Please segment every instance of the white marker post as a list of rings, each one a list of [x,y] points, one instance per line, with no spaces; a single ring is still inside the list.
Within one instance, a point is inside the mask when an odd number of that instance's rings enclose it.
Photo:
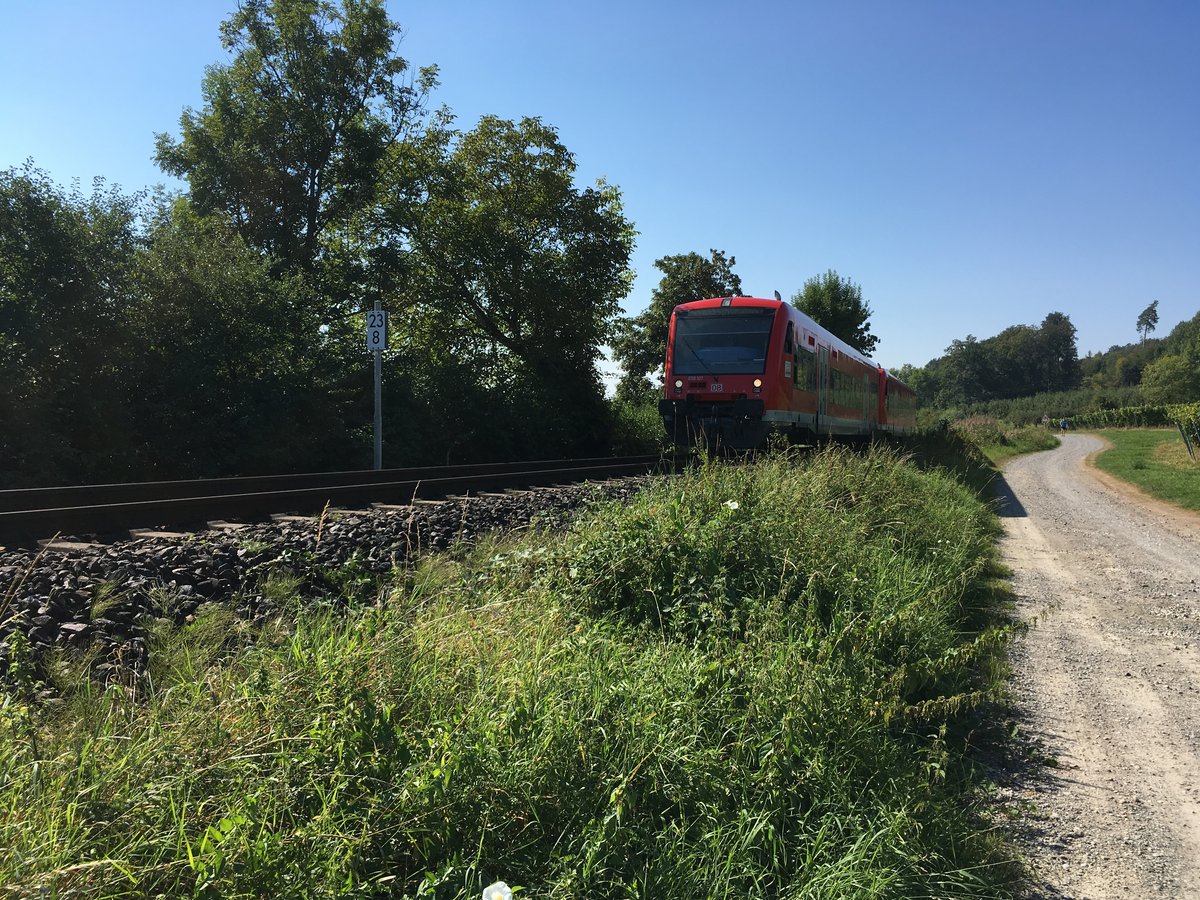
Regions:
[[[382,406],[381,393],[382,353],[387,345],[388,313],[381,310],[381,302],[376,299],[374,310],[367,313],[367,346],[374,354],[374,470],[382,470]]]

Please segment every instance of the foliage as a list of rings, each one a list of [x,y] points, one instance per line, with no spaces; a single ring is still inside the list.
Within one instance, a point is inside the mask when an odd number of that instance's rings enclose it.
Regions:
[[[924,475],[892,455],[830,452],[805,461],[779,458],[755,467],[710,466],[596,514],[561,543],[546,535],[488,547],[461,564],[439,556],[400,576],[384,606],[372,594],[340,614],[312,608],[266,629],[252,647],[211,652],[225,637],[203,614],[168,645],[161,629],[151,629],[155,670],[140,701],[115,686],[103,692],[67,665],[56,670],[63,701],[54,711],[10,701],[0,717],[1,884],[14,893],[71,896],[401,896],[476,897],[499,877],[537,896],[697,896],[770,896],[981,897],[1006,895],[1015,873],[986,823],[968,813],[977,782],[963,756],[986,703],[1001,687],[998,659],[1007,631],[994,625],[992,518],[972,496],[944,475]]]
[[[973,406],[980,403],[1071,391],[1080,385],[1082,374],[1076,348],[1075,327],[1064,313],[1051,312],[1038,327],[1017,324],[990,338],[981,341],[972,335],[952,342],[945,354],[920,369],[906,368],[906,381],[915,389],[922,404],[944,410]]]
[[[977,415],[986,416],[1005,421],[1019,427],[1087,413],[1139,404],[1142,396],[1137,388],[1099,390],[1085,389],[1064,392],[1040,393],[1031,396],[1006,399],[998,399],[937,409],[924,408],[918,414],[928,422],[943,419],[955,420]]]
[[[181,138],[177,143],[168,134],[158,134],[156,158],[165,171],[188,180],[192,202],[202,214],[219,212],[234,222],[249,245],[267,252],[286,269],[310,271],[326,252],[332,239],[374,202],[383,168],[394,145],[413,127],[424,97],[435,84],[436,69],[422,69],[411,84],[402,81],[410,66],[393,52],[400,26],[389,20],[383,0],[348,0],[337,5],[323,0],[248,0],[221,27],[222,45],[235,56],[229,64],[209,66],[203,82],[204,108],[200,113],[187,108],[180,118]]]
[[[848,279],[840,277],[836,271],[828,270],[824,274],[808,279],[800,290],[792,298],[792,305],[807,315],[820,325],[868,357],[874,352],[879,339],[870,333],[870,316],[872,311],[867,303],[863,300],[861,287]]]
[[[1039,329],[1040,346],[1039,373],[1043,380],[1040,385],[1041,390],[1049,392],[1070,390],[1079,386],[1081,378],[1076,341],[1076,328],[1065,314],[1058,312],[1050,312],[1043,321]]]
[[[233,61],[207,71],[203,111],[183,113],[181,139],[159,135],[158,159],[166,170],[189,179],[189,194],[173,199],[122,196],[99,185],[90,197],[62,192],[34,168],[0,173],[0,485],[9,486],[365,467],[371,455],[372,363],[362,344],[363,312],[381,297],[393,315],[393,349],[387,353],[384,404],[387,463],[397,465],[604,452],[614,436],[596,364],[631,279],[628,262],[635,235],[612,185],[576,188],[574,159],[552,128],[533,118],[514,123],[488,116],[466,134],[453,130],[446,110],[420,121],[433,70],[412,74],[393,48],[399,33],[380,0],[255,0],[241,5],[221,31]]]
[[[470,133],[442,135],[441,158],[415,175],[426,198],[407,236],[413,250],[408,265],[409,328],[446,348],[459,366],[468,362],[473,378],[491,394],[517,394],[525,411],[525,422],[513,430],[541,432],[540,440],[568,451],[603,441],[603,395],[596,362],[632,276],[628,266],[635,231],[624,217],[618,190],[605,182],[580,190],[574,184],[575,161],[554,130],[535,118],[512,122],[486,115]]]
[[[667,437],[657,405],[653,403],[624,401],[618,397],[608,402],[612,419],[612,452],[616,455],[639,455],[659,452],[667,448]]]
[[[131,408],[145,447],[144,472],[185,478],[226,473],[264,473],[321,468],[353,453],[346,439],[345,411],[327,398],[338,369],[324,360],[325,343],[307,282],[299,275],[273,275],[269,260],[245,244],[232,224],[217,216],[203,217],[183,198],[158,210],[134,275],[137,303],[130,309],[132,334],[140,351],[136,360],[126,362],[140,388]],[[290,460],[280,460],[282,446],[289,448]]]
[[[740,278],[733,270],[735,258],[713,248],[708,259],[695,252],[663,257],[655,261],[655,266],[664,274],[652,293],[648,308],[635,317],[620,320],[612,345],[613,357],[624,373],[617,389],[617,396],[627,402],[640,400],[654,391],[649,376],[664,365],[671,315],[676,305],[702,299],[741,295],[742,287]]]
[[[125,473],[136,470],[138,447],[129,432],[130,394],[138,385],[120,362],[135,356],[138,348],[131,342],[128,313],[132,298],[130,280],[143,240],[136,223],[143,197],[127,196],[97,180],[90,194],[62,191],[41,171],[30,165],[0,172],[0,422],[0,486],[14,486],[23,477],[40,483],[85,480],[102,472]]]
[[[1158,308],[1158,301],[1157,300],[1150,303],[1139,315],[1136,324],[1136,328],[1144,343],[1149,333],[1155,330],[1159,321]]]
[[[1173,421],[1189,427],[1195,427],[1200,424],[1200,402],[1173,405],[1168,408],[1169,414]]]
[[[1142,374],[1141,390],[1143,398],[1150,404],[1159,404],[1186,403],[1200,398],[1200,355],[1193,357],[1182,355],[1164,355],[1147,365]]]
[[[1148,405],[1106,410],[1070,417],[1068,421],[1069,427],[1082,429],[1093,428],[1148,428],[1169,426],[1172,422],[1171,410],[1165,405]]]
[[[951,427],[967,441],[980,449],[993,464],[997,465],[1014,456],[1055,448],[1059,443],[1052,429],[1039,425],[1029,425],[1015,428],[1007,423],[985,416],[973,416],[953,423]]]

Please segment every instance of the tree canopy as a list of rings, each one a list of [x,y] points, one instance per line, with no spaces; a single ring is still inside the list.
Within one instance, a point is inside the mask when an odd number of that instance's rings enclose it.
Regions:
[[[409,226],[406,303],[410,318],[423,320],[422,332],[429,339],[453,335],[456,359],[472,368],[482,389],[526,392],[526,402],[541,409],[524,415],[531,433],[555,428],[568,445],[602,426],[603,391],[596,362],[633,276],[628,266],[635,234],[622,209],[618,190],[604,183],[581,189],[574,185],[575,160],[552,128],[534,117],[514,122],[486,115],[472,131],[447,136],[441,152],[414,178],[426,200]]]
[[[1158,404],[1184,403],[1193,401],[1200,397],[1200,359],[1182,354],[1163,355],[1147,365],[1143,371],[1141,385],[1142,395],[1147,403]]]
[[[828,270],[825,274],[808,279],[801,290],[793,295],[792,304],[820,325],[864,354],[870,356],[878,345],[878,338],[871,334],[869,321],[872,311],[863,298],[861,287],[850,280],[840,277],[836,271]]]
[[[188,180],[191,200],[202,215],[219,211],[228,216],[249,245],[269,252],[282,267],[311,271],[327,247],[330,238],[374,202],[391,150],[416,126],[426,94],[436,84],[436,67],[424,67],[408,81],[409,63],[394,52],[400,27],[388,18],[383,0],[347,0],[339,6],[324,0],[245,0],[221,28],[222,45],[235,55],[230,64],[209,66],[203,81],[204,108],[199,112],[186,108],[180,119],[181,140],[158,134],[156,158],[163,170]]]
[[[1137,330],[1141,337],[1143,344],[1149,333],[1155,330],[1159,320],[1158,311],[1158,300],[1151,303],[1139,314],[1136,325]]]

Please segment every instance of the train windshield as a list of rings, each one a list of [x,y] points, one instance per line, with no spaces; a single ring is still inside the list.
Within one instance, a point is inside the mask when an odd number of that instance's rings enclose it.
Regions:
[[[769,308],[728,307],[685,311],[676,314],[673,360],[673,373],[677,375],[761,374],[765,371],[768,344],[775,311]]]

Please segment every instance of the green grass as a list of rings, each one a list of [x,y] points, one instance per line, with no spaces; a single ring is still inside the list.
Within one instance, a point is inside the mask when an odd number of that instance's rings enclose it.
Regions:
[[[1152,496],[1188,509],[1200,511],[1200,465],[1189,457],[1182,439],[1177,429],[1114,429],[1096,432],[1112,444],[1112,448],[1097,455],[1096,465],[1104,471],[1136,486]]]
[[[472,897],[500,877],[535,898],[1007,897],[1016,871],[981,810],[981,780],[969,761],[1000,687],[1008,628],[1000,620],[994,518],[973,494],[943,472],[923,472],[894,453],[828,451],[806,457],[777,456],[753,466],[708,465],[621,504],[603,507],[564,536],[541,534],[479,548],[467,557],[435,556],[396,576],[381,605],[372,589],[349,605],[309,605],[247,637],[247,628],[212,606],[183,629],[151,628],[152,671],[125,687],[95,688],[66,657],[49,666],[64,700],[55,707],[33,705],[30,671],[20,664],[0,717],[0,896]]]
[[[1023,454],[1051,449],[1058,446],[1058,441],[1051,429],[1038,425],[1013,427],[1004,422],[985,416],[975,416],[955,422],[952,428],[966,440],[978,447],[994,466],[999,466],[1007,460]]]

